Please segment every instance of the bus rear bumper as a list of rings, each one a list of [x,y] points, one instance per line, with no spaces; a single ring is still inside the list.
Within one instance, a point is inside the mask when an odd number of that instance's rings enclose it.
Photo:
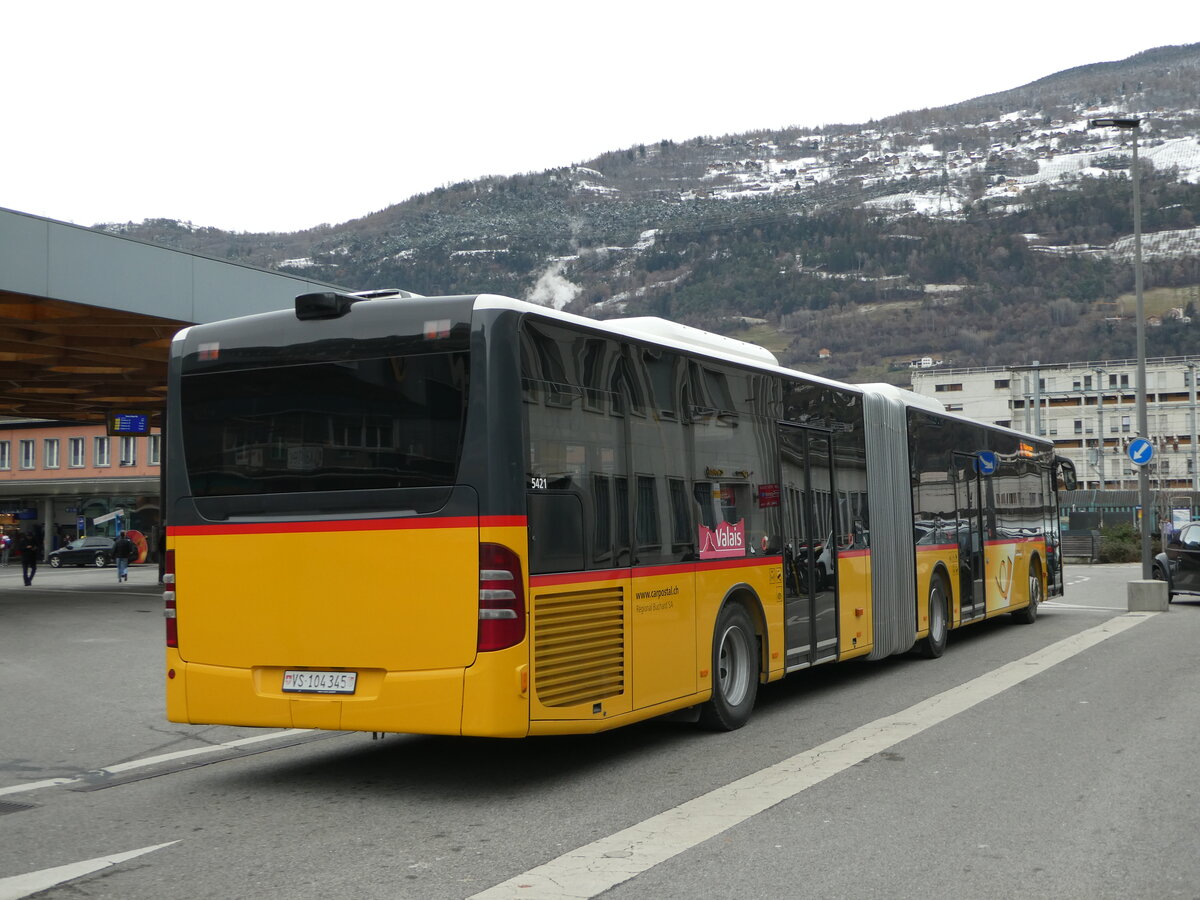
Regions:
[[[355,695],[285,693],[281,690],[282,670],[271,667],[250,669],[184,662],[175,651],[167,652],[167,718],[174,722],[289,728],[303,728],[435,734],[460,734],[461,726],[464,673],[463,668],[415,672],[360,671]]]
[[[168,720],[183,723],[429,734],[517,737],[528,734],[528,700],[522,691],[524,666],[513,665],[526,657],[522,654],[501,660],[502,654],[481,654],[473,667],[407,672],[360,670],[354,695],[284,693],[281,688],[283,668],[276,667],[240,668],[186,662],[171,648],[167,653],[166,699]]]

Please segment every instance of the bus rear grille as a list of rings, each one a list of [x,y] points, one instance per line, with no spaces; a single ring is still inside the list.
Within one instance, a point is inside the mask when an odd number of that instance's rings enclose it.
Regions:
[[[624,690],[624,600],[622,589],[612,588],[603,590],[537,595],[534,602],[535,687],[539,701],[546,707],[560,707],[596,701],[622,694]]]

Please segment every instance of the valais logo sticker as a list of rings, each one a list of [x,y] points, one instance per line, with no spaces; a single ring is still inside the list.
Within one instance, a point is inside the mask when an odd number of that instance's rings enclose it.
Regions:
[[[701,524],[699,528],[700,558],[703,560],[746,556],[746,551],[744,518],[735,523],[720,522],[714,530]]]

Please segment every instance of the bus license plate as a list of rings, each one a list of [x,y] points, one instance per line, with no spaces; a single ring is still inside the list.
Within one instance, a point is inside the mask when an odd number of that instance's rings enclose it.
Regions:
[[[333,694],[351,694],[355,692],[357,673],[353,672],[287,670],[283,674],[282,692],[295,692]]]

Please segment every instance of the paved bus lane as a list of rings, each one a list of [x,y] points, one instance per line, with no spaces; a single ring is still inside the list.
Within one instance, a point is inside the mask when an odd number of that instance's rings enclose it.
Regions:
[[[259,734],[261,729],[204,728],[174,725],[165,721],[162,683],[164,651],[163,600],[156,566],[131,566],[127,583],[117,583],[116,567],[55,569],[41,564],[31,586],[24,586],[19,563],[0,570],[0,723],[0,798],[26,792],[22,788],[52,780],[74,778],[103,767],[158,754],[227,742]]]
[[[379,743],[360,735],[340,736],[98,789],[53,788],[0,798],[25,801],[33,807],[1,817],[0,879],[169,844],[44,895],[136,898],[160,896],[186,882],[190,897],[464,897],[481,892],[878,722],[1123,616],[1104,599],[1123,574],[1112,567],[1088,567],[1094,575],[1062,605],[1049,603],[1033,627],[998,621],[953,634],[945,657],[932,662],[911,657],[820,668],[765,688],[752,723],[731,735],[704,734],[682,724],[655,722],[597,736],[510,741],[391,736]],[[1151,617],[877,753],[616,884],[607,896],[649,897],[816,893],[831,896],[999,896],[1051,892],[1059,896],[1112,896],[1100,881],[1103,852],[1144,883],[1169,887],[1164,872],[1197,877],[1196,864],[1161,853],[1166,830],[1194,834],[1195,816],[1183,801],[1191,781],[1180,742],[1197,731],[1195,711],[1174,692],[1194,689],[1197,668],[1185,651],[1200,637],[1200,606],[1179,603],[1168,615]],[[155,703],[161,699],[161,603],[149,594],[159,615],[131,640],[151,643],[144,666],[153,673],[124,720],[98,716],[92,727],[143,729],[137,740],[96,735],[111,743],[140,743],[148,756],[191,729],[166,723]],[[83,770],[117,762],[118,758],[94,756]],[[121,685],[111,677],[97,681],[97,692]],[[1122,896],[1148,896],[1124,880]],[[1144,822],[1146,808],[1161,818]]]

